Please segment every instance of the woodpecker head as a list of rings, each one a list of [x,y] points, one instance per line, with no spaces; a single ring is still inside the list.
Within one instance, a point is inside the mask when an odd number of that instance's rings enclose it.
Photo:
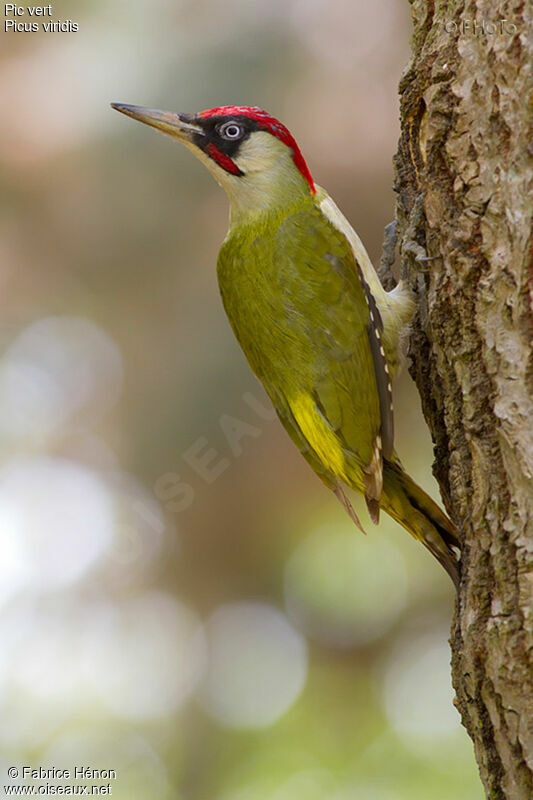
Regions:
[[[235,106],[218,107],[194,114],[180,114],[113,102],[112,107],[124,114],[158,129],[181,142],[201,160],[229,195],[233,217],[249,216],[281,203],[292,203],[303,196],[311,197],[315,192],[314,183],[305,161],[293,137],[285,126],[265,111],[255,107]]]

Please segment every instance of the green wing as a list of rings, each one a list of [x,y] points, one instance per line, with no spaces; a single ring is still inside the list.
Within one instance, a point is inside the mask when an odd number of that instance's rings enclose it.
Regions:
[[[288,323],[298,335],[308,342],[307,364],[302,377],[312,395],[318,411],[336,434],[349,461],[354,460],[362,467],[371,463],[375,438],[380,433],[380,410],[375,364],[371,344],[371,320],[366,296],[350,246],[346,239],[324,216],[318,208],[310,215],[307,210],[287,217],[279,227],[277,237],[277,262],[280,266],[280,281],[288,308]]]
[[[374,331],[364,286],[348,241],[313,203],[280,219],[273,234],[271,225],[227,242],[220,255],[218,272],[223,301],[231,323],[251,366],[266,388],[286,429],[313,468],[328,485],[341,478],[364,493],[369,493],[365,475],[381,470],[381,454],[376,455],[376,441],[381,429],[379,383],[376,376],[379,369],[371,343]],[[380,483],[376,493],[379,499]]]

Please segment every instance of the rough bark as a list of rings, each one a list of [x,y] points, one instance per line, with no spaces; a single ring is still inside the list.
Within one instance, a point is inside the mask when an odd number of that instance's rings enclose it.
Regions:
[[[433,435],[435,450],[434,470],[447,508],[463,535],[462,579],[451,640],[453,680],[462,721],[471,736],[487,798],[529,800],[533,797],[533,536],[532,285],[532,165],[533,141],[531,129],[532,71],[531,23],[526,2],[413,0],[412,58],[400,83],[402,132],[396,162],[400,248],[403,270],[417,295],[418,311],[410,342],[410,368],[421,395],[424,413]]]

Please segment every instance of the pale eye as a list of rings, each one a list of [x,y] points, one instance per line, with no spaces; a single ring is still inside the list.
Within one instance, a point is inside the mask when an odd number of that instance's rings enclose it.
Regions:
[[[234,122],[228,122],[221,125],[218,130],[219,134],[225,139],[230,140],[236,140],[242,137],[244,131],[242,127],[238,124]]]

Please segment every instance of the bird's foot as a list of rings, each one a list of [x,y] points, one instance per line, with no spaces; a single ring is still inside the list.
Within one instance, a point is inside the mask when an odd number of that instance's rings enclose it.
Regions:
[[[429,256],[424,246],[420,245],[420,239],[424,237],[423,231],[424,227],[425,215],[422,195],[419,194],[414,203],[409,218],[409,224],[407,228],[405,236],[402,241],[402,261],[401,276],[402,280],[408,280],[410,272],[410,261],[415,261],[417,265],[416,272],[427,272],[427,264],[431,261],[435,260],[439,256]]]
[[[397,241],[397,221],[394,220],[385,227],[383,240],[382,251],[378,271],[378,275],[383,286],[388,291],[392,290],[396,283],[392,269],[395,260]]]

